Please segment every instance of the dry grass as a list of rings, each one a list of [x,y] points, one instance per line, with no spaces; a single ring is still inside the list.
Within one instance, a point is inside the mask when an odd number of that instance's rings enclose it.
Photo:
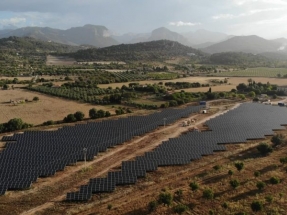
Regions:
[[[91,105],[92,104],[79,103],[74,101],[66,100],[60,98],[48,96],[43,94],[28,91],[20,89],[13,90],[0,90],[0,123],[4,123],[13,118],[20,118],[24,121],[35,125],[40,124],[46,121],[51,120],[60,120],[64,118],[67,114],[74,113],[77,111],[82,111],[88,118],[88,113],[91,108],[101,109],[111,111],[109,112],[114,113],[114,109],[109,106]],[[10,103],[10,100],[16,101],[28,99],[30,101],[36,96],[38,96],[40,100],[36,102],[26,102],[19,104],[15,105]]]

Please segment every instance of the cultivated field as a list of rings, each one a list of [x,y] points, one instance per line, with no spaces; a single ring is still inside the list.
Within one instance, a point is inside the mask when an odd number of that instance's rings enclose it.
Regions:
[[[75,65],[76,61],[74,59],[66,57],[60,56],[56,56],[48,55],[46,59],[46,65],[51,66],[60,66]]]
[[[245,70],[241,70],[229,72],[214,73],[213,75],[216,76],[221,76],[238,77],[277,77],[278,73],[279,74],[282,76],[287,75],[287,68],[271,68],[263,67],[261,68],[249,68]]]
[[[50,120],[62,120],[67,114],[74,113],[77,111],[81,111],[88,117],[89,110],[92,108],[107,110],[113,114],[115,109],[108,106],[92,105],[90,104],[80,103],[73,101],[66,100],[59,98],[45,95],[20,89],[16,89],[14,90],[0,90],[0,123],[6,122],[13,118],[21,118],[24,122],[29,123],[36,125],[44,122]],[[12,103],[10,103],[10,100],[15,101],[22,101],[26,99],[31,100],[36,96],[38,96],[40,100],[36,102],[25,102],[15,105]]]
[[[287,84],[287,80],[285,79],[276,78],[258,77],[206,77],[189,77],[185,78],[181,78],[170,80],[162,80],[164,81],[159,80],[139,81],[132,81],[141,84],[157,84],[162,81],[164,85],[165,82],[198,82],[202,84],[206,84],[208,83],[213,84],[209,81],[213,79],[222,80],[222,81],[226,78],[228,78],[228,83],[211,87],[213,91],[229,91],[232,89],[236,88],[236,86],[240,83],[248,83],[248,79],[250,78],[255,81],[265,83],[269,82],[271,84],[276,84],[280,86],[286,86]],[[128,86],[128,84],[133,82],[127,82],[123,83],[117,83],[103,84],[99,84],[98,87],[103,88],[111,87],[114,88],[118,87],[121,88],[123,84],[124,85]],[[185,90],[187,91],[194,92],[203,91],[201,92],[206,92],[209,88],[192,88],[190,89]]]

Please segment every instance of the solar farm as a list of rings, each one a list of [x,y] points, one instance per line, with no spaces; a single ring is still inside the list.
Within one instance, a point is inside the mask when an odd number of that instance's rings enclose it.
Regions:
[[[84,124],[77,124],[73,126],[66,126],[55,131],[28,131],[10,136],[4,136],[2,141],[6,142],[5,148],[0,154],[0,185],[1,195],[5,195],[6,191],[34,189],[30,187],[41,177],[51,177],[68,166],[84,160],[90,161],[96,159],[99,153],[105,153],[107,149],[123,144],[137,136],[145,135],[161,126],[168,126],[181,119],[189,117],[193,113],[197,113],[205,106],[188,106],[180,109],[168,109],[145,116],[131,116],[114,120],[106,120],[98,122],[91,122]],[[111,193],[117,190],[119,186],[136,184],[141,178],[145,178],[151,172],[156,172],[159,168],[167,166],[184,166],[196,161],[200,161],[202,157],[212,155],[218,152],[227,150],[226,144],[246,143],[250,140],[263,140],[270,135],[274,135],[274,130],[284,130],[287,123],[287,109],[282,107],[252,103],[244,103],[238,107],[205,122],[206,131],[202,132],[192,131],[164,141],[156,148],[132,159],[122,160],[121,166],[118,171],[110,171],[103,177],[90,178],[88,183],[84,183],[79,187],[75,187],[78,191],[64,193],[66,202],[77,202],[88,201],[95,195],[102,193]],[[87,149],[86,154],[82,152],[85,147]]]

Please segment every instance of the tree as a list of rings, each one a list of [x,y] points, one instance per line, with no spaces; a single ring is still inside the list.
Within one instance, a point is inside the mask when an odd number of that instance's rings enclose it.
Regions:
[[[4,84],[2,88],[4,89],[2,90],[6,90],[10,87],[6,84]]]
[[[271,142],[275,145],[274,146],[280,145],[284,143],[284,136],[281,134],[279,134],[274,136],[271,138]]]
[[[240,185],[239,181],[236,179],[230,181],[230,185],[235,189],[236,188]]]
[[[74,117],[75,117],[77,121],[82,121],[84,118],[84,113],[80,111],[78,111],[74,113]]]
[[[68,114],[63,120],[65,123],[76,122],[77,120],[74,115],[75,114]]]
[[[9,131],[13,131],[22,129],[24,125],[24,123],[21,118],[15,118],[8,121],[8,122],[4,124],[5,128],[5,130],[9,132]]]
[[[156,201],[152,201],[148,203],[148,211],[151,212],[155,211],[157,207],[157,205],[158,205]]]
[[[251,208],[253,212],[255,212],[262,211],[263,207],[263,206],[262,202],[258,201],[253,201],[251,204]]]
[[[164,193],[160,193],[158,200],[158,203],[165,205],[168,205],[169,206],[172,202],[173,199],[171,194],[166,192]]]
[[[178,214],[181,214],[188,210],[188,207],[187,206],[182,204],[179,204],[173,207],[173,211]]]
[[[110,117],[111,115],[112,114],[108,111],[105,112],[105,117]]]
[[[192,191],[196,191],[199,187],[199,185],[195,182],[191,182],[190,185],[189,185]]]
[[[265,143],[260,143],[257,147],[257,149],[261,154],[265,156],[266,155],[274,151],[273,150],[273,149],[269,144]]]
[[[244,165],[244,163],[242,162],[236,162],[234,165],[238,171],[241,171],[243,169]]]
[[[97,117],[97,110],[94,108],[93,108],[89,110],[89,117],[92,119],[96,119]]]
[[[214,198],[214,194],[212,190],[210,189],[207,189],[203,190],[203,198],[211,200]]]
[[[256,186],[259,190],[263,190],[265,188],[266,184],[264,182],[260,181],[258,182],[257,182]]]
[[[101,109],[97,111],[97,118],[101,118],[105,117],[106,112],[103,110]]]

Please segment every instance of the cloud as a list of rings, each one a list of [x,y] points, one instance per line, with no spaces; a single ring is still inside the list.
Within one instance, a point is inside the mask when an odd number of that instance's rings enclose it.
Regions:
[[[257,3],[261,4],[262,3],[276,5],[287,5],[287,2],[284,0],[233,0],[235,4],[239,6],[247,4]]]
[[[274,11],[282,11],[286,9],[283,8],[269,8],[265,9],[259,9],[251,10],[245,13],[242,13],[238,15],[228,14],[220,14],[212,17],[212,19],[218,20],[219,19],[231,19],[243,17],[250,16],[260,13]]]
[[[170,22],[169,25],[174,26],[180,27],[183,26],[192,26],[201,25],[201,23],[197,23],[185,22],[179,21],[177,22]]]
[[[5,19],[0,19],[0,25],[6,26],[7,25],[16,25],[26,23],[26,18],[16,17],[11,17],[13,18]]]

